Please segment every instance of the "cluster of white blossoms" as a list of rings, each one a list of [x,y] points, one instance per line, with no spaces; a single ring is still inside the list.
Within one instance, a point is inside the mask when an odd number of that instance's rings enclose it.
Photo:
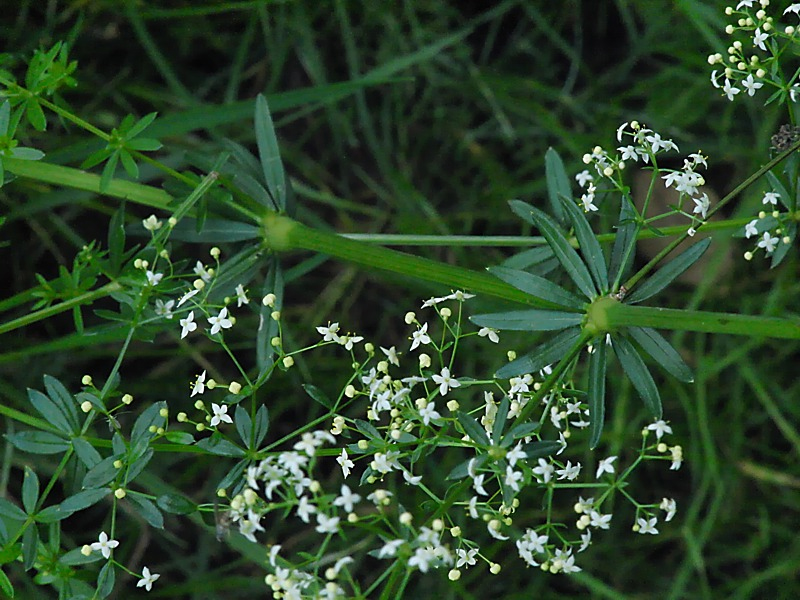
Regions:
[[[553,438],[544,438],[537,421],[527,426],[516,418],[550,372],[550,367],[503,382],[455,375],[458,371],[455,351],[469,336],[498,344],[497,331],[462,331],[460,305],[472,295],[459,292],[423,302],[423,309],[435,309],[436,321],[421,321],[413,311],[404,315],[411,332],[404,346],[377,347],[355,334],[344,335],[338,322],[316,327],[322,339],[315,347],[338,344],[349,353],[354,372],[341,391],[330,431],[307,431],[298,435],[287,450],[274,452],[248,466],[226,513],[242,535],[254,542],[265,527],[264,520],[273,510],[292,516],[322,536],[318,545],[332,556],[324,576],[293,564],[291,556],[282,554],[280,546],[271,547],[267,585],[285,597],[349,598],[345,591],[353,577],[353,540],[363,531],[380,539],[369,554],[388,561],[402,561],[404,567],[424,573],[444,568],[452,581],[460,578],[463,571],[482,563],[492,575],[503,569],[488,551],[497,541],[513,543],[522,562],[553,574],[580,572],[575,556],[589,548],[594,530],[610,528],[612,514],[603,512],[614,492],[642,460],[671,460],[671,470],[681,467],[681,446],[668,447],[661,437],[673,431],[663,420],[644,428],[643,436],[655,432],[656,441],[644,446],[639,456],[622,470],[617,456],[606,457],[588,471],[575,459],[564,457],[572,431],[587,426],[587,409],[572,389],[557,388],[543,400],[542,415],[549,415]],[[545,496],[551,504],[559,487],[565,502],[574,502],[582,474],[598,499],[578,500],[582,509],[573,536],[566,525],[543,518],[539,524],[519,524],[520,498]],[[654,504],[638,504],[627,494],[636,507],[635,532],[657,534],[658,509],[668,510],[668,521],[676,511],[673,499]],[[329,474],[333,453],[343,479],[329,490],[313,474],[318,467]],[[413,499],[422,488],[436,510],[447,496],[450,508],[442,513],[425,514]],[[448,477],[424,465],[464,461]],[[449,495],[458,483],[468,483],[457,497]],[[462,403],[469,413],[483,413],[479,420],[462,411]],[[457,312],[442,303],[458,302]],[[479,390],[477,404],[475,386],[495,388]],[[342,550],[334,541],[344,539]]]
[[[756,253],[763,249],[766,256],[771,256],[781,244],[790,244],[792,240],[790,235],[786,235],[786,225],[783,221],[781,213],[777,208],[778,202],[782,200],[780,192],[768,191],[762,196],[762,203],[770,212],[763,210],[759,212],[757,217],[748,222],[744,229],[744,236],[748,239],[753,238],[757,239],[755,248],[744,253],[744,258],[749,261],[753,259]]]
[[[788,24],[781,27],[775,23],[774,17],[766,13],[770,5],[770,0],[740,0],[736,5],[727,7],[725,14],[736,19],[735,23],[727,24],[725,31],[732,36],[740,36],[727,48],[727,60],[720,52],[708,55],[708,64],[719,67],[711,72],[711,81],[714,87],[720,90],[731,101],[743,91],[753,97],[765,84],[776,89],[793,102],[797,102],[800,85],[790,80],[784,80],[780,69],[773,69],[773,63],[792,45],[798,41],[797,24]],[[792,3],[781,13],[784,18],[800,19],[800,3]]]
[[[638,121],[624,122],[617,130],[616,139],[621,144],[613,155],[599,146],[583,156],[583,162],[594,167],[596,175],[607,180],[619,191],[624,191],[624,186],[619,175],[625,168],[627,162],[640,162],[646,165],[650,164],[657,169],[657,155],[667,152],[679,150],[677,145],[670,139],[664,139],[659,133],[642,126]],[[698,189],[705,184],[704,177],[698,171],[699,167],[707,168],[706,157],[699,152],[689,155],[684,161],[683,169],[678,170],[660,169],[666,187],[675,189],[680,195],[680,207],[689,198],[694,204],[691,215],[681,209],[681,213],[692,219],[692,226],[689,230],[689,235],[694,235],[696,223],[704,221],[707,217],[711,202],[707,194]],[[596,194],[595,177],[589,170],[584,170],[575,177],[579,185],[586,190],[580,200],[586,212],[599,210],[594,203]]]

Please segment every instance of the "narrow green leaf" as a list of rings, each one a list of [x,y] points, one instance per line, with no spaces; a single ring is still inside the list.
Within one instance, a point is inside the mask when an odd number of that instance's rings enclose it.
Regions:
[[[593,350],[589,359],[589,378],[588,401],[590,422],[589,437],[589,448],[594,449],[598,445],[604,424],[605,412],[605,395],[607,355],[605,336],[596,339],[593,345]]]
[[[269,429],[269,415],[268,410],[265,405],[262,404],[259,408],[256,414],[255,439],[255,448],[259,447],[263,441]]]
[[[551,147],[545,152],[545,168],[549,202],[551,210],[554,215],[559,222],[565,223],[565,216],[562,205],[562,198],[572,199],[572,194],[571,185],[562,160],[556,150]]]
[[[35,516],[35,521],[44,524],[55,523],[68,517],[72,514],[63,510],[60,505],[51,505],[38,512]]]
[[[512,200],[509,204],[514,212],[523,219],[536,226],[545,238],[553,251],[558,260],[581,291],[587,298],[592,299],[597,295],[598,291],[595,287],[590,273],[578,254],[571,246],[554,221],[543,212],[528,204],[517,200]]]
[[[91,469],[103,460],[98,451],[85,439],[75,437],[77,438],[72,438],[71,443],[79,460],[82,462],[87,469]]]
[[[464,461],[452,469],[445,478],[447,480],[461,480],[468,476],[469,472],[469,463],[473,460],[475,461],[474,466],[475,470],[481,468],[488,459],[488,455],[484,454],[475,458]]]
[[[665,265],[639,286],[627,297],[626,302],[631,303],[637,303],[649,298],[661,291],[699,259],[711,243],[711,238],[706,238],[693,245]]]
[[[26,103],[26,116],[30,124],[38,131],[45,131],[47,123],[45,115],[36,97],[29,97]]]
[[[115,583],[115,571],[114,564],[112,561],[107,561],[98,574],[97,587],[97,596],[101,598],[105,598],[109,596],[113,590]]]
[[[634,219],[636,215],[629,196],[626,194],[621,201],[619,219],[616,227],[617,231],[612,249],[609,265],[609,281],[615,283],[622,279],[632,263],[635,256],[636,236],[637,227]]]
[[[20,450],[34,454],[58,454],[64,452],[70,447],[70,443],[63,438],[51,433],[43,431],[24,431],[11,434],[6,434],[6,439],[13,445]]]
[[[355,420],[356,427],[359,431],[367,437],[371,439],[377,440],[381,440],[382,436],[375,427],[366,421],[359,419]]]
[[[163,494],[157,498],[156,505],[162,510],[167,513],[183,515],[190,514],[197,511],[197,505],[184,496],[177,494]]]
[[[526,269],[535,265],[541,265],[550,261],[555,262],[555,256],[552,250],[549,246],[543,246],[534,248],[517,253],[506,259],[502,262],[502,266],[519,270]]]
[[[259,155],[266,183],[274,204],[275,211],[286,211],[286,187],[285,176],[273,123],[266,99],[263,95],[259,94],[256,101],[255,114],[255,132]]]
[[[235,410],[234,421],[235,426],[240,438],[244,444],[246,448],[251,449],[252,420],[246,410],[241,405],[237,405]]]
[[[22,501],[25,511],[29,514],[34,513],[39,496],[39,481],[37,476],[34,471],[27,466],[25,466],[22,488]]]
[[[132,156],[126,149],[121,149],[119,153],[120,161],[125,171],[130,178],[134,180],[138,180],[139,174],[139,168]]]
[[[111,493],[110,487],[99,488],[83,490],[67,498],[59,505],[63,511],[70,514],[79,511],[83,510],[95,504]]]
[[[11,156],[18,159],[23,160],[39,160],[45,157],[45,153],[35,148],[23,147],[18,147],[11,149]]]
[[[28,389],[28,398],[32,405],[44,418],[48,422],[66,435],[71,435],[73,431],[72,427],[64,413],[51,399],[40,392],[32,389]]]
[[[157,116],[158,112],[153,112],[148,114],[143,117],[136,123],[126,132],[125,139],[128,140],[133,138],[137,136],[141,133],[154,121]]]
[[[508,396],[504,395],[498,406],[492,430],[492,440],[494,444],[498,444],[502,438],[502,434],[505,428],[506,422],[510,407],[510,402]]]
[[[139,138],[137,139],[126,141],[126,148],[133,150],[142,152],[155,151],[159,150],[163,145],[159,140],[151,138]]]
[[[161,401],[152,404],[139,415],[132,429],[130,441],[131,452],[135,455],[139,454],[142,450],[156,434],[149,429],[152,427],[162,427],[166,420],[159,414],[161,410],[167,408],[166,401]]]
[[[116,478],[121,471],[113,464],[122,457],[118,455],[113,455],[104,459],[87,472],[83,479],[82,484],[82,488],[98,488],[104,486]]]
[[[244,460],[240,460],[237,464],[233,466],[217,485],[215,489],[227,489],[232,486],[238,484],[241,480],[244,472],[250,461],[246,459]]]
[[[570,328],[554,336],[544,343],[540,345],[531,352],[512,361],[500,368],[495,374],[496,378],[505,379],[529,373],[535,373],[550,364],[556,362],[566,355],[580,337],[581,332],[580,328]]]
[[[224,438],[218,433],[215,433],[210,437],[199,441],[196,446],[203,449],[212,454],[221,456],[234,457],[240,457],[246,454],[244,450]]]
[[[177,431],[168,431],[165,433],[165,437],[169,442],[182,445],[189,445],[194,444],[196,440],[192,434],[187,432]]]
[[[0,498],[0,516],[8,518],[17,521],[25,521],[27,517],[26,513],[20,508],[5,498]]]
[[[111,265],[112,274],[118,274],[121,268],[124,254],[126,237],[125,234],[125,202],[123,201],[115,212],[110,221],[108,235],[109,258]]]
[[[311,398],[320,404],[327,409],[331,409],[333,405],[331,401],[327,396],[324,391],[317,387],[313,385],[309,384],[303,384],[302,387]]]
[[[652,359],[671,375],[681,381],[692,383],[694,379],[691,369],[685,363],[678,352],[670,345],[668,341],[655,330],[650,328],[631,327],[626,330],[630,335]]]
[[[783,262],[789,252],[794,246],[794,242],[796,238],[798,226],[796,222],[790,221],[781,234],[781,238],[785,237],[789,237],[789,243],[784,243],[781,241],[771,256],[771,263],[770,268],[773,269]]]
[[[0,136],[4,136],[8,135],[10,120],[10,101],[6,99],[0,106]],[[8,136],[13,138],[13,135]]]
[[[170,239],[191,243],[200,243],[207,244],[245,241],[259,238],[262,234],[257,226],[242,222],[217,219],[206,219],[201,230],[197,232],[197,220],[186,216],[171,230]]]
[[[544,440],[540,441],[535,441],[524,445],[522,448],[526,455],[526,460],[529,461],[550,456],[554,454],[561,449],[562,445],[559,441]]]
[[[3,570],[0,570],[0,591],[6,596],[13,599],[15,596],[15,591],[13,586],[11,582]]]
[[[47,394],[50,398],[59,408],[65,416],[75,432],[79,429],[78,403],[75,400],[72,395],[62,383],[57,379],[49,375],[44,375],[43,380]]]
[[[642,399],[650,415],[655,419],[660,419],[662,415],[662,407],[659,392],[649,371],[634,347],[623,336],[612,336],[612,346],[623,369]]]
[[[22,540],[22,547],[23,565],[26,571],[31,569],[35,563],[38,555],[39,545],[40,540],[38,532],[38,527],[36,523],[30,523],[25,529]]]
[[[116,151],[111,153],[105,165],[102,170],[99,188],[101,193],[105,192],[108,188],[111,182],[114,177],[119,159],[119,153]]]
[[[483,427],[472,417],[466,413],[458,410],[457,415],[458,421],[466,433],[474,443],[484,446],[489,446],[489,439]]]
[[[542,277],[523,271],[501,266],[487,268],[489,272],[517,289],[563,308],[583,310],[585,302],[572,293]]]
[[[164,529],[164,519],[162,513],[152,501],[145,497],[137,493],[129,493],[126,497],[131,503],[139,514],[152,526],[158,529]]]
[[[477,325],[483,327],[488,327],[499,330],[526,331],[552,331],[564,329],[581,323],[584,317],[582,313],[529,309],[523,310],[472,316],[470,320]]]
[[[601,247],[586,218],[583,211],[575,204],[570,197],[564,197],[564,207],[573,225],[580,249],[597,289],[603,292],[608,290],[608,274],[606,266],[606,260]]]

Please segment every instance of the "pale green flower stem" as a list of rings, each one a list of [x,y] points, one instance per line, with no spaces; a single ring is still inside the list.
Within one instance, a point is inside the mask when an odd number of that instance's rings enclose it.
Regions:
[[[288,217],[268,212],[261,219],[265,246],[277,252],[307,250],[321,253],[359,265],[435,283],[454,289],[461,289],[542,308],[555,308],[548,303],[523,293],[487,274],[407,254],[360,240],[310,228]],[[595,302],[587,315],[585,326],[591,332],[607,331],[626,326],[648,326],[665,329],[800,339],[800,326],[794,321],[779,318],[716,313],[690,310],[664,309],[633,306],[617,302]],[[42,162],[3,158],[5,168],[16,175],[61,186],[100,193],[100,177],[77,169]],[[103,193],[108,196],[123,198],[131,202],[170,212],[171,196],[159,188],[114,179]],[[0,334],[76,307],[76,299],[68,305],[63,303],[0,326]],[[752,182],[781,159],[782,155],[771,161],[744,183]],[[107,295],[114,290],[106,285],[83,300],[97,300],[96,294]],[[727,222],[731,229],[741,227],[741,219]],[[725,222],[718,222],[705,228],[721,229]],[[634,284],[641,276],[641,271],[628,280]],[[454,238],[449,245],[458,245],[464,238]],[[676,247],[685,236],[680,236],[669,247]],[[655,265],[655,259],[643,268],[650,271]],[[734,196],[733,191],[719,205],[726,203]],[[253,217],[248,209],[239,209],[244,214]],[[379,236],[371,236],[370,241],[381,241]],[[745,188],[743,183],[734,192]]]

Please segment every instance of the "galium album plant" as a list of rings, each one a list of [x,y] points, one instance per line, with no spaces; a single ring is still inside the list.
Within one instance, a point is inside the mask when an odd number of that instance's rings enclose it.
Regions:
[[[790,253],[796,239],[797,136],[786,129],[768,163],[714,206],[703,186],[708,157],[699,151],[682,154],[675,142],[636,120],[627,122],[584,156],[585,170],[570,176],[555,149],[546,154],[547,203],[510,202],[511,210],[545,240],[482,274],[356,241],[301,224],[265,97],[257,97],[254,118],[258,155],[227,139],[217,153],[195,156],[193,172],[179,172],[159,160],[158,115],[127,118],[107,132],[76,115],[62,99],[79,75],[67,44],[35,53],[25,69],[0,70],[0,181],[11,188],[24,180],[95,192],[113,209],[107,240],[93,240],[55,280],[43,278],[30,293],[7,302],[5,334],[71,312],[77,333],[117,342],[111,369],[59,380],[45,373],[41,389],[28,390],[29,412],[2,405],[0,412],[19,426],[5,437],[14,448],[13,471],[22,481],[18,495],[0,499],[1,589],[10,596],[22,572],[66,598],[107,597],[129,577],[145,592],[175,584],[157,561],[131,562],[130,520],[164,531],[178,514],[227,543],[244,540],[261,551],[250,555],[275,598],[398,598],[417,577],[447,578],[455,583],[476,571],[500,576],[505,568],[530,567],[530,577],[565,576],[581,571],[581,556],[618,521],[638,535],[657,535],[681,515],[670,491],[636,486],[636,470],[647,462],[672,472],[681,469],[684,451],[663,410],[657,381],[662,373],[690,385],[693,372],[658,329],[798,339],[800,328],[796,320],[646,306],[697,261],[712,242],[703,234],[712,215],[765,175],[764,210],[749,220],[728,219],[713,226],[748,239],[747,260],[769,257],[774,268]],[[403,320],[400,339],[366,339],[340,314],[316,326],[317,342],[300,348],[284,315],[286,274],[281,255],[293,250],[310,250],[359,265],[433,282],[448,290],[388,319]],[[768,103],[786,104],[792,120],[797,74],[784,73],[796,39],[796,24],[779,27],[775,20],[796,18],[800,4],[775,17],[765,0],[730,7],[732,44],[727,57],[711,55],[712,83],[730,98],[772,88]],[[186,349],[196,372],[180,397],[133,397],[124,373],[134,341],[156,341]],[[280,377],[290,381],[322,355],[340,360],[339,379],[296,389],[298,404],[312,400],[320,414],[287,433],[270,419],[270,391]],[[226,464],[225,475],[213,484],[217,496],[199,500],[189,491],[153,484],[152,467],[169,454],[190,461],[206,455]],[[100,148],[74,168],[50,163],[33,142],[57,118],[100,139]],[[607,411],[613,411],[613,390],[622,376],[631,382],[645,409],[638,437],[611,454],[602,433]],[[638,240],[659,235],[673,240],[648,263],[635,269]],[[652,197],[658,187],[674,189],[678,199],[667,213],[653,214]],[[290,540],[270,539],[269,522],[276,519],[293,522],[299,535]],[[143,165],[160,170],[169,181],[163,188],[137,183]],[[650,174],[645,197],[633,195],[628,175],[635,167]],[[489,370],[476,373],[463,358],[465,348],[480,348]],[[472,306],[497,300],[518,303],[518,309],[486,313]],[[530,332],[523,347],[510,351],[502,345],[508,331]],[[77,537],[69,522],[91,514],[92,526]],[[598,214],[616,216],[612,230],[598,234]],[[679,214],[685,224],[660,228],[660,220]],[[131,204],[147,207],[144,218],[133,214]],[[519,508],[540,505],[537,519]],[[92,327],[83,322],[92,307]]]

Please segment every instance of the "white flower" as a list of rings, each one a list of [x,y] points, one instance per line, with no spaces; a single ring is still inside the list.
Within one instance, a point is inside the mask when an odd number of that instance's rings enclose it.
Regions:
[[[638,529],[638,533],[643,534],[648,534],[657,535],[659,532],[655,525],[657,524],[657,520],[656,516],[649,519],[639,518],[637,520]]]
[[[415,486],[419,485],[422,480],[422,476],[414,476],[411,472],[404,469],[403,472],[403,476],[406,482],[411,485]]]
[[[557,469],[556,472],[559,480],[568,479],[566,480],[573,481],[579,476],[581,468],[580,462],[573,466],[570,461],[568,461],[563,469]]]
[[[674,499],[663,498],[659,508],[667,512],[665,519],[668,523],[675,515],[677,510],[676,503]]]
[[[551,479],[555,469],[552,465],[543,458],[538,458],[538,466],[533,468],[532,471],[535,475],[541,476],[543,483],[548,483]]]
[[[594,178],[593,177],[588,170],[584,170],[575,176],[575,178],[578,183],[580,187],[585,187],[587,183],[592,182]]]
[[[474,298],[475,296],[474,294],[470,294],[460,290],[456,290],[449,295],[442,298],[445,300],[456,300],[462,302],[468,299]]]
[[[466,566],[471,566],[476,564],[475,556],[479,553],[477,547],[469,550],[459,549],[456,550],[456,554],[458,558],[456,565],[456,568],[460,568]]]
[[[648,425],[647,429],[656,432],[657,440],[661,440],[661,439],[664,434],[672,434],[673,432],[670,426],[666,422],[662,420],[658,420],[652,424]]]
[[[575,559],[572,553],[571,547],[569,550],[565,551],[558,549],[555,550],[555,557],[552,562],[551,567],[551,572],[559,572],[567,573],[578,572],[582,570],[581,568],[575,565]]]
[[[200,292],[200,290],[196,289],[191,289],[191,290],[187,292],[180,298],[178,302],[177,307],[178,308],[182,305],[188,300]]]
[[[753,39],[753,44],[757,47],[764,51],[768,50],[767,49],[764,43],[769,37],[769,36],[766,32],[762,32],[760,28],[756,28]]]
[[[679,470],[683,461],[682,447],[680,445],[676,445],[670,449],[672,460],[670,470]]]
[[[158,220],[154,214],[151,214],[150,216],[142,221],[142,223],[145,229],[152,232],[157,230],[161,228],[162,222]],[[148,589],[149,592],[149,586]]]
[[[794,12],[796,15],[800,16],[800,3],[796,3],[792,4],[784,10],[783,14],[785,15],[790,12]]]
[[[745,225],[745,235],[747,239],[755,235],[758,235],[758,230],[756,226],[758,219],[754,219]]]
[[[161,281],[163,277],[163,273],[155,273],[150,270],[146,270],[146,277],[149,285],[156,286]]]
[[[496,330],[484,327],[479,330],[478,335],[481,337],[488,337],[489,340],[494,343],[499,343],[499,338],[498,334]]]
[[[708,195],[704,192],[701,197],[697,198],[692,198],[695,204],[695,207],[692,214],[700,214],[701,218],[705,220],[707,217],[707,212],[710,205],[710,201]]]
[[[678,146],[670,139],[662,139],[660,135],[656,131],[651,134],[644,137],[651,145],[651,149],[653,153],[658,153],[662,148],[664,151],[673,150],[678,150]]]
[[[109,559],[112,549],[116,548],[119,544],[118,540],[109,539],[107,534],[103,531],[99,536],[98,541],[91,544],[91,549],[94,551],[100,551],[105,559]]]
[[[349,475],[354,464],[353,461],[348,458],[348,454],[346,450],[347,449],[343,449],[341,455],[336,459],[337,463],[341,466],[344,478],[345,477],[346,479]]]
[[[778,237],[771,237],[770,232],[764,232],[761,241],[758,242],[757,246],[760,248],[764,248],[767,253],[771,253],[775,250],[776,244],[780,241]]]
[[[410,349],[412,351],[416,349],[420,344],[429,344],[431,340],[430,339],[427,333],[427,329],[428,325],[426,323],[416,331],[412,333],[412,343]]]
[[[639,155],[638,150],[635,146],[630,145],[617,148],[618,151],[621,152],[621,159],[625,161],[629,160],[638,161]]]
[[[381,347],[380,348],[387,358],[388,361],[395,366],[400,366],[399,360],[395,346],[392,346],[388,349]]]
[[[732,86],[730,80],[726,78],[724,83],[723,90],[724,94],[728,97],[729,101],[733,101],[736,94],[740,93],[741,90],[737,88]]]
[[[333,341],[338,343],[340,339],[338,335],[339,327],[339,322],[329,323],[327,327],[321,326],[315,327],[319,334],[323,335],[323,342]]]
[[[517,444],[512,450],[508,451],[505,458],[509,463],[512,467],[516,465],[517,461],[527,458],[527,454],[522,448],[521,443],[517,443]]]
[[[227,318],[228,312],[227,307],[224,307],[216,317],[209,317],[207,320],[211,326],[210,334],[213,335],[217,333],[222,329],[228,329],[232,327],[232,321]]]
[[[203,281],[207,283],[212,280],[212,272],[211,272],[205,268],[201,261],[198,260],[195,267],[194,266],[193,272]]]
[[[332,502],[336,506],[340,506],[348,513],[353,511],[353,506],[361,500],[361,496],[355,493],[353,493],[347,485],[343,484],[341,487],[341,494]]]
[[[594,194],[583,194],[581,197],[581,202],[583,205],[584,212],[597,211],[599,210],[597,206],[593,203],[594,201]]]
[[[451,388],[455,388],[460,386],[460,382],[458,382],[456,378],[452,378],[448,366],[441,369],[441,373],[432,375],[433,380],[439,387],[440,395],[445,396]]]
[[[155,302],[155,312],[158,316],[162,316],[169,320],[173,318],[172,308],[176,305],[174,300],[170,300],[166,302],[158,298]]]
[[[425,406],[419,410],[420,417],[425,425],[429,425],[432,420],[440,419],[441,415],[435,409],[435,402],[429,401]]]
[[[150,572],[149,568],[145,566],[142,571],[142,577],[137,583],[137,587],[145,587],[146,591],[150,591],[154,582],[160,577],[160,574]]]
[[[395,556],[398,548],[404,543],[404,539],[397,539],[395,540],[387,541],[378,552],[378,558],[384,558],[391,557]]]
[[[243,303],[244,304],[249,304],[249,300],[246,295],[245,291],[242,284],[239,284],[235,289],[237,296],[237,307],[241,307]]]
[[[192,387],[192,392],[190,398],[198,394],[203,394],[205,390],[206,369],[198,377]]]
[[[613,515],[611,514],[602,514],[597,511],[593,510],[589,513],[590,521],[590,526],[601,529],[609,529],[611,520]]]
[[[582,542],[577,552],[583,552],[588,548],[591,543],[591,530],[588,529],[581,534],[581,538]]]
[[[759,88],[763,87],[763,83],[756,82],[751,73],[746,79],[741,82],[744,88],[746,89],[749,96],[753,96]]]
[[[519,483],[523,477],[523,473],[520,471],[514,471],[512,467],[508,466],[506,470],[505,484],[510,487],[516,492],[519,492]]]
[[[219,405],[215,403],[212,403],[212,410],[214,414],[210,422],[211,427],[215,427],[221,423],[219,422],[233,423],[232,419],[227,413],[228,409],[228,405]]]
[[[775,192],[766,192],[762,199],[762,204],[767,205],[765,204],[770,204],[776,206],[779,198],[781,198],[779,194]]]
[[[742,7],[751,8],[752,8],[753,2],[755,0],[742,0],[736,5],[736,10],[740,10]]]
[[[317,515],[317,520],[318,524],[315,530],[320,533],[337,533],[339,522],[340,521],[339,517],[328,517],[321,513]]]
[[[596,478],[598,479],[605,473],[613,474],[615,470],[613,463],[617,458],[617,456],[611,456],[607,458],[602,460],[601,460],[599,464],[596,473]]]
[[[193,311],[191,311],[186,318],[180,320],[179,322],[181,326],[181,339],[183,339],[190,333],[197,329],[197,325],[194,321]]]

